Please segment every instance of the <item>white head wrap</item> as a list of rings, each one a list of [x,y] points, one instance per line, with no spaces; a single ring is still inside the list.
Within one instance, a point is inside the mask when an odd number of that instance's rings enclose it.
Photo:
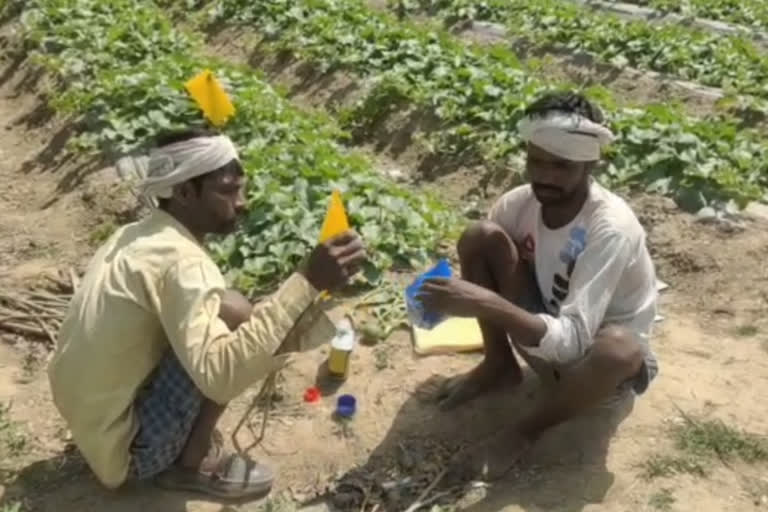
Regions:
[[[564,159],[577,162],[589,162],[599,160],[602,148],[614,140],[614,135],[607,127],[593,122],[586,118],[574,113],[554,112],[542,117],[525,117],[517,125],[522,139]]]
[[[235,146],[228,137],[222,135],[198,137],[153,149],[148,156],[134,157],[126,157],[117,162],[118,169],[128,169],[139,181],[139,195],[146,205],[157,206],[157,198],[171,198],[173,187],[194,178],[211,172],[239,158]]]

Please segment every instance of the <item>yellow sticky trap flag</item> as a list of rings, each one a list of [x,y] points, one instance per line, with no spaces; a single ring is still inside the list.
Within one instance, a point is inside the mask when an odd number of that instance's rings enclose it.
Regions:
[[[322,243],[348,230],[349,226],[347,215],[340,194],[339,190],[334,190],[332,194],[330,202],[324,222],[321,231],[319,242]]]
[[[196,102],[204,114],[214,126],[222,126],[235,112],[235,108],[226,92],[223,88],[219,81],[215,78],[210,70],[205,70],[184,84],[190,95]]]
[[[331,197],[319,239],[319,243],[323,243],[332,238],[348,230],[349,226],[347,215],[342,201],[340,191],[334,190]],[[327,291],[323,291],[320,295],[320,299],[325,300],[329,299],[330,295]]]

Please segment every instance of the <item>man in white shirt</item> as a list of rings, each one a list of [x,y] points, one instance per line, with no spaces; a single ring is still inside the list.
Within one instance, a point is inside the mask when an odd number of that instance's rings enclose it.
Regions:
[[[648,345],[656,310],[656,279],[643,228],[627,203],[592,180],[591,173],[600,158],[601,149],[614,137],[604,125],[601,111],[580,95],[571,92],[549,94],[532,103],[518,127],[527,146],[526,170],[530,183],[506,192],[494,205],[487,219],[469,227],[458,242],[462,278],[428,280],[420,295],[426,308],[452,315],[478,318],[484,338],[485,360],[467,374],[450,379],[437,397],[443,409],[451,409],[472,399],[508,377],[519,383],[523,374],[514,353],[518,353],[545,382],[553,385],[553,397],[486,444],[471,463],[489,476],[502,474],[543,431],[623,392],[643,393],[658,371],[656,360]]]

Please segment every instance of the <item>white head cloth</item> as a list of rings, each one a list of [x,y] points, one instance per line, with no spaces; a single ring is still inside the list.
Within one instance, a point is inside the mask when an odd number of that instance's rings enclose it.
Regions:
[[[137,168],[137,173],[141,180],[139,184],[139,192],[143,199],[156,207],[156,198],[171,198],[173,187],[194,178],[211,172],[239,158],[235,146],[228,137],[222,135],[212,136],[198,137],[157,148],[151,151],[148,157],[133,158],[133,163]]]
[[[588,119],[577,114],[560,112],[554,112],[541,117],[525,117],[518,124],[518,129],[522,139],[564,159],[577,162],[592,162],[600,159],[601,149],[614,140],[614,135],[607,127],[593,122]]]

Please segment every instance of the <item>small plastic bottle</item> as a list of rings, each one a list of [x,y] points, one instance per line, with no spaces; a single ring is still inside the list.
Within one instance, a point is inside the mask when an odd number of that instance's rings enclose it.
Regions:
[[[406,289],[405,296],[407,310],[412,324],[420,328],[431,329],[444,320],[445,316],[439,312],[429,311],[425,309],[417,297],[424,281],[430,278],[437,277],[448,278],[452,276],[452,270],[448,259],[441,259],[433,268],[417,277],[411,285]]]
[[[328,368],[330,376],[335,379],[342,380],[346,380],[349,374],[349,370],[351,359],[351,354],[355,344],[356,337],[352,320],[348,317],[344,317],[337,326],[336,334],[331,342],[331,349],[328,361]]]

